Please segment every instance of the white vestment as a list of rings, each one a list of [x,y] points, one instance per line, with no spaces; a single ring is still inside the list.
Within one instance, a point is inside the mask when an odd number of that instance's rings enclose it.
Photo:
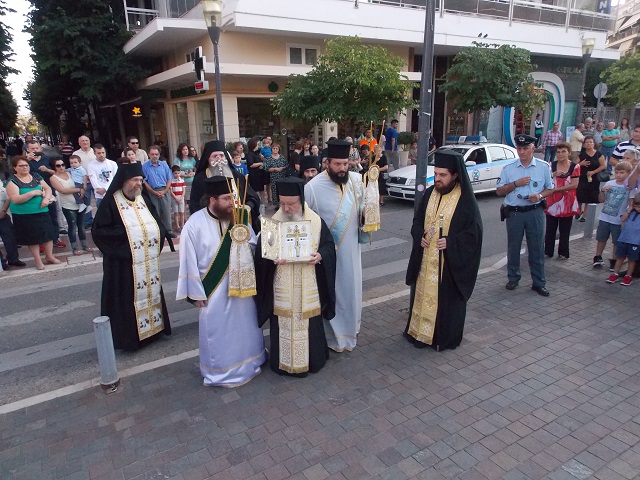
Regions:
[[[361,214],[363,208],[364,189],[360,173],[349,172],[350,179],[347,184],[340,186],[333,181],[325,171],[315,177],[305,185],[305,199],[309,207],[317,213],[330,228],[336,245],[336,283],[335,287],[336,297],[335,317],[331,321],[324,320],[328,347],[335,351],[341,352],[345,350],[351,351],[355,346],[360,328],[362,309],[362,281],[361,248],[358,240]]]
[[[205,385],[233,387],[247,382],[260,373],[262,364],[266,359],[262,330],[258,326],[256,305],[253,297],[241,298],[228,296],[228,263],[227,268],[218,285],[209,296],[207,306],[199,309],[199,342],[200,368]],[[203,208],[191,216],[184,226],[180,241],[180,263],[176,299],[206,300],[207,296],[202,281],[217,253],[228,223],[219,221],[210,215],[207,208]],[[250,244],[255,250],[257,239],[252,229]]]

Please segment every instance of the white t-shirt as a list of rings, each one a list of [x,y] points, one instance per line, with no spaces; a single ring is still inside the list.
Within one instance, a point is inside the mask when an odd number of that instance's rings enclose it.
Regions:
[[[89,165],[88,172],[89,179],[93,188],[96,199],[100,199],[104,197],[104,194],[99,194],[97,189],[100,188],[108,189],[112,181],[116,174],[118,168],[117,163],[106,158],[102,163],[94,159]]]
[[[605,197],[602,209],[598,219],[612,224],[619,225],[622,223],[620,218],[626,211],[628,206],[629,188],[628,190],[626,181],[620,186],[615,180],[611,180],[605,183],[604,187],[611,187],[611,189],[604,192]]]
[[[81,160],[81,164],[85,171],[88,171],[88,167],[91,161],[95,160],[96,158],[92,147],[88,152],[84,152],[81,148],[73,152],[74,155],[78,155],[79,156]]]

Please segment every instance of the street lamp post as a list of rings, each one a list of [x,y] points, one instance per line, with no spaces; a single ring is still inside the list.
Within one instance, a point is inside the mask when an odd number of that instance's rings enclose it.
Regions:
[[[201,0],[204,17],[210,38],[213,44],[214,52],[214,68],[216,95],[216,109],[218,140],[225,142],[221,86],[218,46],[220,37],[222,13],[222,0]]]
[[[433,74],[434,40],[435,6],[435,0],[425,0],[425,26],[423,48],[419,113],[418,118],[418,147],[416,167],[416,172],[414,206],[414,210],[417,210],[426,188],[426,184],[430,131],[432,122]]]
[[[585,87],[587,70],[587,66],[595,46],[596,38],[586,38],[582,37],[582,48],[583,70],[581,82],[581,86],[580,93],[581,97],[578,103],[578,111],[576,117],[575,125],[582,123],[584,98],[585,96]]]

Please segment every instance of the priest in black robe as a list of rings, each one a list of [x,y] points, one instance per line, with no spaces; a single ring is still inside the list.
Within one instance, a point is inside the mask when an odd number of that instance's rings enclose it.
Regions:
[[[167,233],[154,206],[145,196],[142,187],[143,172],[140,163],[121,164],[96,213],[92,228],[92,238],[103,255],[103,277],[101,303],[101,314],[110,318],[111,330],[115,348],[131,351],[142,347],[159,333],[171,335],[171,326],[161,285],[159,256]]]
[[[205,144],[203,152],[199,162],[197,166],[191,188],[191,192],[189,205],[190,215],[204,207],[200,202],[205,193],[204,180],[212,176],[221,176],[229,178],[230,182],[234,179],[239,185],[239,190],[236,191],[235,186],[232,185],[234,198],[237,206],[241,205],[245,199],[245,205],[251,210],[251,225],[256,235],[260,230],[259,210],[260,204],[260,199],[258,195],[246,181],[245,177],[234,168],[231,158],[223,142],[219,140],[214,140]],[[245,188],[247,188],[246,199],[245,198]]]
[[[272,370],[282,375],[306,376],[309,372],[316,373],[324,366],[329,354],[322,318],[328,321],[335,317],[335,279],[336,257],[334,240],[327,225],[304,201],[304,181],[293,176],[277,181],[276,186],[281,206],[272,219],[283,222],[296,222],[305,220],[311,223],[311,233],[309,240],[310,259],[303,262],[294,262],[281,259],[272,260],[262,257],[262,241],[270,241],[261,233],[256,250],[256,270],[258,318],[261,327],[268,319],[270,323],[270,346],[269,359]]]
[[[462,155],[454,152],[435,152],[434,185],[427,189],[414,216],[411,232],[413,244],[405,283],[411,286],[410,315],[404,335],[416,348],[423,348],[429,345],[438,351],[446,349],[454,349],[462,342],[467,303],[474,289],[480,263],[482,242],[482,220]]]

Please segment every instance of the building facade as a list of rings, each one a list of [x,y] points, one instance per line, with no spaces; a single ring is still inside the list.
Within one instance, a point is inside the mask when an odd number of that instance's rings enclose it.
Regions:
[[[423,0],[226,0],[223,5],[222,31],[219,51],[225,139],[231,141],[269,134],[285,148],[297,139],[312,134],[316,142],[323,143],[329,136],[344,135],[339,124],[312,125],[284,120],[274,115],[270,99],[285,87],[288,75],[307,73],[322,53],[325,40],[337,36],[360,36],[365,42],[379,44],[405,60],[405,74],[410,80],[419,81],[424,34],[425,13]],[[542,112],[547,126],[556,121],[572,126],[581,92],[582,66],[582,47],[586,38],[596,40],[592,58],[617,59],[619,53],[605,48],[607,33],[613,26],[613,15],[597,10],[602,1],[588,0],[436,0],[433,133],[440,145],[450,135],[471,134],[472,122],[468,114],[455,111],[438,90],[453,56],[461,49],[478,41],[494,44],[512,44],[530,51],[537,70],[531,74],[548,94],[549,100]],[[199,0],[127,0],[127,26],[136,33],[124,48],[126,55],[154,58],[155,72],[140,83],[142,116],[136,119],[139,138],[146,144],[161,139],[173,152],[179,143],[185,142],[198,147],[217,136],[214,89],[196,95],[194,88],[193,51],[202,45],[206,59],[207,78],[213,88],[213,46],[208,36]],[[496,140],[510,142],[514,134],[530,130],[532,122],[511,109],[495,109],[479,122],[481,131]],[[417,114],[400,115],[400,130],[417,130]]]

